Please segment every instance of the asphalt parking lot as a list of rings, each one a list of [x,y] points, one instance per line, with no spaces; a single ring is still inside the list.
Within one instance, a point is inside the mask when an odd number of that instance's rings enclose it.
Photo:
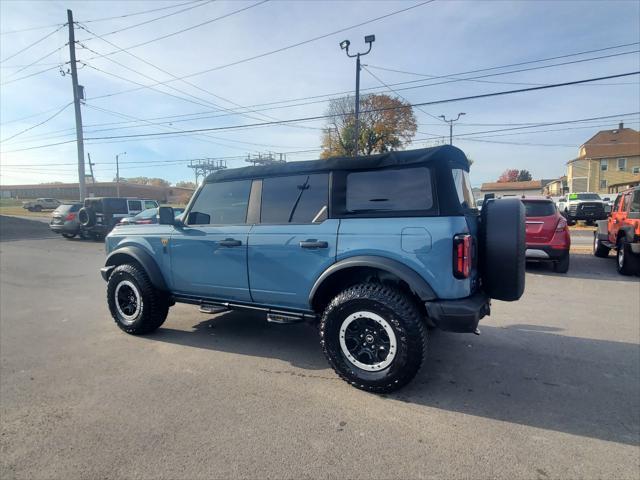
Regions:
[[[484,478],[639,478],[640,470],[640,279],[617,275],[613,257],[601,260],[588,254],[589,234],[575,233],[576,252],[568,275],[555,274],[545,265],[529,265],[524,299],[514,303],[494,302],[492,315],[481,322],[481,336],[436,332],[431,335],[427,364],[410,386],[393,395],[377,396],[358,391],[337,378],[324,360],[314,328],[305,324],[287,326],[267,324],[262,316],[235,312],[211,316],[185,305],[174,306],[165,325],[151,336],[135,337],[121,333],[110,318],[105,302],[105,285],[97,272],[104,259],[103,243],[66,239],[50,234],[45,223],[0,217],[0,478],[14,478]]]

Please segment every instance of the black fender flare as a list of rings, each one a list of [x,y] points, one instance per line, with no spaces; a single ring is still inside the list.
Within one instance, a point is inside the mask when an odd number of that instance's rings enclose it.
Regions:
[[[634,237],[635,233],[633,227],[629,225],[626,225],[619,228],[618,237],[619,238],[624,236],[628,242],[632,243],[634,241]]]
[[[104,272],[106,270],[106,280],[116,266],[126,263],[132,259],[136,261],[145,271],[154,287],[160,290],[169,291],[159,267],[153,257],[141,247],[135,246],[125,246],[115,250],[109,254],[105,262]]]
[[[407,283],[413,292],[423,301],[435,300],[437,296],[427,281],[414,270],[398,261],[385,257],[370,255],[348,257],[333,264],[324,271],[316,280],[309,294],[309,304],[313,306],[315,297],[321,287],[331,276],[340,271],[348,268],[359,267],[369,267],[385,271],[394,275]]]

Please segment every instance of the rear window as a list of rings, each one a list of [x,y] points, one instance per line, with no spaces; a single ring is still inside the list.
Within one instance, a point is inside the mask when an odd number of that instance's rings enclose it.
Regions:
[[[416,167],[418,168],[388,169],[370,171],[354,172],[347,174],[346,201],[346,207],[349,212],[356,213],[378,212],[423,211],[432,209],[434,205],[430,170],[425,167]]]
[[[317,222],[325,219],[328,205],[328,174],[313,174],[285,177],[267,178],[263,180],[262,192],[261,223],[311,223],[315,220]]]
[[[64,204],[59,206],[54,210],[54,213],[63,213],[78,212],[82,205],[78,204]]]
[[[537,217],[550,216],[556,214],[556,208],[554,203],[550,201],[523,201],[525,208],[527,217]]]

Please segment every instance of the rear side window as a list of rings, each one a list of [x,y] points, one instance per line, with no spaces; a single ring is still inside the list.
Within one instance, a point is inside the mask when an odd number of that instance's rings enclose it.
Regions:
[[[541,217],[555,215],[556,209],[554,202],[538,201],[523,201],[525,208],[527,217]]]
[[[353,213],[407,211],[421,211],[433,209],[434,203],[430,170],[424,166],[419,168],[387,169],[371,171],[354,172],[347,174],[346,199],[346,210]]]
[[[633,195],[631,201],[630,209],[630,213],[640,213],[640,189],[633,191]]]
[[[251,180],[244,180],[240,181],[234,181],[205,184],[199,194],[188,216],[188,225],[219,225],[242,224],[246,223],[247,210],[250,190],[251,186]]]
[[[128,214],[127,200],[118,198],[108,198],[103,200],[104,213],[123,214]]]
[[[311,174],[285,177],[267,178],[262,181],[261,223],[274,223],[278,224],[289,223],[309,223],[322,221],[327,218],[328,198],[328,174]]]
[[[452,174],[459,201],[462,208],[476,208],[476,202],[473,193],[468,171],[461,169],[452,169]]]
[[[54,210],[54,213],[58,213],[62,214],[72,212],[78,212],[82,205],[78,204],[63,204],[59,206]]]
[[[132,200],[128,201],[129,206],[129,210],[138,211],[139,211],[143,210],[142,206],[142,202],[138,200]]]

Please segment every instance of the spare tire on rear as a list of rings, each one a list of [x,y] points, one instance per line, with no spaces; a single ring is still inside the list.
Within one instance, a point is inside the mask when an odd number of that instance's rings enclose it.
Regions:
[[[483,207],[481,213],[480,242],[480,266],[483,286],[485,291],[491,298],[506,301],[516,301],[523,295],[525,284],[525,252],[526,248],[525,233],[525,208],[522,202],[516,198],[489,200]]]
[[[96,216],[95,212],[92,208],[84,207],[79,210],[78,215],[78,220],[80,224],[84,227],[92,227],[96,222]]]

